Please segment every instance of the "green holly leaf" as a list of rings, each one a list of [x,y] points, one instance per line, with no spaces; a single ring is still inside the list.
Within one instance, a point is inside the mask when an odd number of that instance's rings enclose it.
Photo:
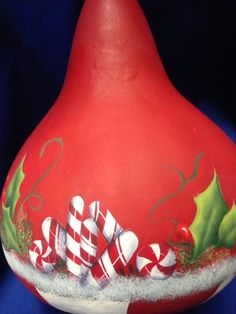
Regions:
[[[20,254],[22,253],[18,243],[17,236],[16,228],[11,218],[11,211],[9,207],[6,207],[2,206],[2,212],[1,231],[1,235],[3,243],[7,249],[13,249]]]
[[[25,156],[24,156],[13,177],[11,180],[7,189],[6,200],[6,208],[9,208],[10,210],[10,217],[12,221],[13,221],[15,209],[17,202],[20,197],[20,187],[24,179],[25,175],[23,171],[23,166],[25,158]]]
[[[3,243],[7,249],[13,249],[20,254],[22,254],[17,237],[16,227],[14,223],[14,216],[17,203],[20,197],[20,188],[23,181],[25,177],[23,170],[23,166],[25,158],[24,156],[9,184],[7,188],[6,197],[6,205],[2,204],[2,209],[1,232],[1,236]]]
[[[197,213],[193,222],[189,229],[192,233],[194,240],[194,246],[192,250],[192,262],[196,259],[208,248],[213,246],[217,246],[218,240],[218,233],[220,225],[225,215],[228,211],[227,205],[223,197],[220,186],[218,177],[216,172],[212,181],[205,191],[204,191],[195,198],[195,202],[197,206]]]
[[[236,206],[234,203],[232,207],[227,213],[224,217],[220,225],[219,232],[219,246],[221,246],[231,249],[229,248],[233,248],[236,244]]]

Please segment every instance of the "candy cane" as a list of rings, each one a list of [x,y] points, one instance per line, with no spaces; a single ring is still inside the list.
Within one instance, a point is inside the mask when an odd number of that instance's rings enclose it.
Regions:
[[[124,231],[117,236],[115,240],[110,243],[107,248],[88,273],[87,278],[87,283],[93,286],[102,288],[106,286],[110,281],[116,277],[121,270],[125,268],[132,257],[136,251],[138,246],[138,239],[136,235],[131,231]]]
[[[100,231],[101,231],[108,242],[109,243],[113,241],[117,236],[117,235],[123,231],[123,230],[116,220],[112,215],[109,210],[102,210],[100,207],[100,202],[98,201],[94,201],[89,205],[90,216],[94,221],[97,225]]]
[[[70,272],[76,276],[81,276],[81,267],[80,244],[80,240],[81,226],[83,218],[84,204],[82,197],[78,196],[74,196],[71,200],[69,209],[67,227],[66,252],[66,256],[67,268]]]
[[[32,245],[29,249],[29,258],[33,266],[39,270],[46,273],[52,272],[57,259],[57,257],[53,252],[49,245],[45,241],[39,240],[35,240]]]
[[[43,221],[42,226],[42,232],[45,239],[51,248],[53,250],[57,253],[56,254],[64,260],[66,259],[65,247],[66,237],[66,233],[64,229],[56,220],[51,217],[48,217]]]
[[[80,253],[81,261],[82,263],[81,268],[81,272],[84,277],[87,273],[94,263],[96,259],[97,251],[97,243],[98,229],[94,221],[90,218],[83,221],[81,228],[81,232]]]

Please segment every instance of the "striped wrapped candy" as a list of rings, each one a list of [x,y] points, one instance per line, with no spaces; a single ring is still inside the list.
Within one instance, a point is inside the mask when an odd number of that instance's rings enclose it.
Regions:
[[[45,241],[41,240],[34,240],[29,250],[29,258],[33,266],[39,270],[43,272],[48,273],[52,272],[54,270],[54,266],[56,262],[57,258],[56,253],[55,255],[49,245]]]

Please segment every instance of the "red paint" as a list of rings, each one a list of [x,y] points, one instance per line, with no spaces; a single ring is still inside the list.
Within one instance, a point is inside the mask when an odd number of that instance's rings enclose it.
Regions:
[[[174,228],[171,219],[191,225],[196,213],[196,205],[193,197],[205,190],[212,180],[215,170],[219,176],[222,192],[229,207],[235,197],[236,171],[235,146],[229,138],[212,122],[178,93],[169,80],[163,67],[147,23],[136,0],[86,0],[75,34],[72,51],[64,86],[55,104],[23,146],[15,160],[9,173],[10,179],[25,154],[24,172],[26,176],[21,188],[21,197],[17,209],[34,186],[37,194],[42,196],[43,202],[37,197],[32,197],[31,202],[25,202],[24,207],[32,223],[34,240],[42,237],[41,224],[48,215],[55,219],[66,229],[69,204],[73,196],[80,195],[84,198],[86,207],[95,200],[101,201],[104,207],[110,210],[123,229],[131,229],[138,237],[140,247],[159,242],[166,242]],[[159,308],[162,314],[190,307],[209,297],[214,292],[210,291],[195,296],[152,304],[132,304],[139,313],[154,313]],[[190,180],[194,169],[194,161],[202,152],[197,175],[194,180]],[[180,191],[181,181],[177,168],[184,174],[187,183]],[[189,237],[188,230],[180,227],[180,237]],[[151,211],[160,200],[175,194],[170,198]],[[104,249],[105,244],[98,246],[98,257]],[[2,198],[4,201],[7,184],[5,185]],[[87,208],[83,218],[89,217]],[[61,141],[49,141],[59,137]],[[41,205],[39,210],[31,209]],[[35,288],[29,287],[34,292]]]
[[[175,233],[177,237],[181,242],[185,242],[189,243],[193,242],[193,240],[191,232],[188,228],[189,227],[185,224],[178,224],[176,228],[176,229]]]
[[[146,313],[151,314],[166,314],[179,313],[188,309],[196,305],[200,304],[205,300],[211,297],[217,289],[217,287],[214,287],[210,290],[205,292],[197,293],[180,298],[178,298],[171,300],[159,300],[156,302],[149,302],[141,301],[135,302],[130,304],[128,308],[128,314],[142,314]]]

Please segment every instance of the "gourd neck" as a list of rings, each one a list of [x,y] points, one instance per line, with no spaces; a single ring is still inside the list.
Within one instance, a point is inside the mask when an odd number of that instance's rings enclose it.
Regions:
[[[154,42],[153,38],[146,20],[140,7],[136,0],[87,0],[84,5],[76,29],[64,87],[71,89],[77,88],[85,92],[88,88],[91,93],[93,89],[100,88],[108,88],[108,86],[116,86],[130,82],[135,86],[148,80],[156,80],[160,83],[167,78]]]

